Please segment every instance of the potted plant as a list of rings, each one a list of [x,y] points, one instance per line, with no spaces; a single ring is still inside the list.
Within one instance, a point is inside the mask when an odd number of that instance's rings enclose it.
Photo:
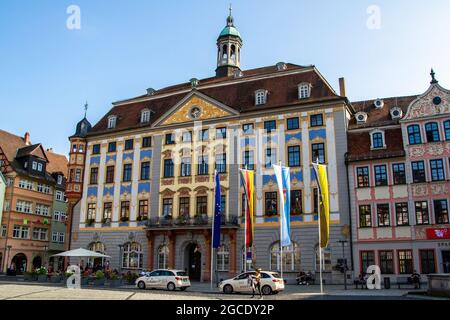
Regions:
[[[128,272],[125,276],[125,278],[127,282],[127,284],[132,285],[134,285],[136,280],[138,277],[138,275],[134,273]]]
[[[38,281],[41,282],[47,282],[48,274],[48,272],[46,268],[42,266],[43,267],[41,267],[37,269],[36,268],[36,272],[38,276]]]
[[[97,286],[103,286],[105,283],[105,274],[101,271],[100,270],[95,273],[95,278],[94,285]]]
[[[30,272],[25,272],[24,275],[24,280],[27,281],[36,281],[37,279],[37,273],[34,271]]]
[[[109,286],[112,287],[119,287],[120,285],[121,280],[117,274],[116,273],[112,273],[110,279],[108,281]]]
[[[89,283],[89,273],[90,272],[86,271],[82,274],[81,281],[81,285],[88,285]]]
[[[59,283],[63,277],[62,277],[60,273],[56,272],[52,274],[50,278],[51,283]]]

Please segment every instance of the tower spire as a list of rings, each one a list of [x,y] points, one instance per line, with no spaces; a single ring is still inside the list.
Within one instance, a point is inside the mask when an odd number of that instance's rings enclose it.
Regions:
[[[84,118],[86,118],[87,114],[88,107],[88,103],[87,100],[84,106],[85,114],[84,113]]]

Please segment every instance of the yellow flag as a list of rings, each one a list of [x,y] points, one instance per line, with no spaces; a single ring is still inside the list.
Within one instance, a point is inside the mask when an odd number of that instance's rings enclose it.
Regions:
[[[320,222],[320,231],[321,241],[320,245],[322,249],[328,246],[329,239],[330,219],[329,196],[329,190],[327,174],[327,166],[319,164],[314,164],[316,171],[316,176],[318,177],[318,181],[320,200],[319,206]]]

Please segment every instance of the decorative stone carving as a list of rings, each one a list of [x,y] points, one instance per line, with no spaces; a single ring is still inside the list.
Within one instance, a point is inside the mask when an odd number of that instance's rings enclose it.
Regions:
[[[417,197],[424,196],[428,195],[428,190],[427,185],[412,185],[412,188],[413,196]]]
[[[409,106],[408,111],[405,117],[405,120],[410,120],[418,118],[430,117],[438,115],[450,113],[450,93],[438,85],[433,85],[424,95],[414,102]],[[438,95],[441,99],[441,104],[437,106],[433,103],[433,99]]]
[[[444,195],[448,194],[448,189],[446,185],[444,184],[432,184],[431,187],[431,193],[434,195]]]
[[[162,185],[166,186],[169,185],[174,185],[174,178],[163,178],[162,181]]]

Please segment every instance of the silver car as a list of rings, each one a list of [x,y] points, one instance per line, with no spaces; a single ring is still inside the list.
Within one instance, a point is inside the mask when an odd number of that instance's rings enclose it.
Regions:
[[[148,273],[138,278],[135,283],[136,287],[140,289],[153,288],[166,289],[172,291],[179,289],[183,291],[190,287],[190,281],[185,271],[179,270],[159,269]]]

